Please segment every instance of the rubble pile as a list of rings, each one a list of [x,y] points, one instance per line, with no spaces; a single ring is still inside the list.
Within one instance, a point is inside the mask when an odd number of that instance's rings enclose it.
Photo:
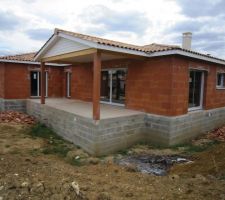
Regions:
[[[5,112],[0,112],[0,123],[7,123],[11,122],[19,124],[25,124],[32,125],[36,123],[37,122],[35,118],[26,114],[20,112],[14,111],[3,111]]]
[[[220,128],[218,128],[216,129],[211,132],[207,135],[208,139],[211,139],[225,142],[225,126],[224,126]]]

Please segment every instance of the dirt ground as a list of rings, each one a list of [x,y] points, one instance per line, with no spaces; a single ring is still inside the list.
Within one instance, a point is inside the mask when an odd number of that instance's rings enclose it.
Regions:
[[[113,163],[113,156],[119,156],[115,155],[99,158],[93,158],[84,164],[80,165],[80,157],[76,156],[79,161],[74,163],[69,162],[62,156],[52,153],[47,153],[46,149],[52,142],[44,138],[37,137],[33,137],[27,133],[27,125],[21,125],[10,123],[0,123],[0,200],[29,199],[35,200],[42,199],[61,200],[65,199],[118,200],[122,199],[141,200],[151,200],[190,199],[195,200],[208,199],[225,199],[225,143],[214,144],[200,152],[195,151],[189,147],[178,147],[171,149],[156,148],[144,145],[139,145],[123,153],[134,154],[141,154],[145,153],[158,154],[176,154],[185,151],[190,154],[193,162],[186,164],[180,164],[173,167],[167,176],[159,176],[144,174]]]

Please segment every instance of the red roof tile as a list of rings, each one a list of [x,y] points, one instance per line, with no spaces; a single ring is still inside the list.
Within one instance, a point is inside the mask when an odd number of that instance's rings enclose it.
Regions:
[[[153,44],[146,45],[142,46],[125,43],[112,40],[91,36],[73,32],[60,29],[55,28],[55,34],[62,33],[76,37],[80,39],[81,39],[93,42],[100,44],[117,47],[127,49],[139,51],[146,52],[152,52],[163,51],[168,50],[181,48],[179,46],[171,45],[165,45],[153,43]]]
[[[34,61],[34,57],[36,53],[37,52],[31,52],[33,53],[28,53],[13,55],[4,56],[0,56],[0,59],[3,60],[7,60],[22,61]]]

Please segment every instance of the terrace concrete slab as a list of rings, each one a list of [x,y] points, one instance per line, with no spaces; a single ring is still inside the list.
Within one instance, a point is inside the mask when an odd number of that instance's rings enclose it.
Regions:
[[[48,98],[50,99],[46,99],[46,105],[52,107],[69,112],[80,116],[92,119],[92,103],[78,100],[72,100],[64,98]],[[124,107],[105,104],[101,104],[100,107],[100,118],[103,119],[107,119],[121,117],[131,116],[141,114],[141,112],[133,110],[127,109]],[[40,103],[40,99],[31,99],[30,101],[37,102],[35,103]]]

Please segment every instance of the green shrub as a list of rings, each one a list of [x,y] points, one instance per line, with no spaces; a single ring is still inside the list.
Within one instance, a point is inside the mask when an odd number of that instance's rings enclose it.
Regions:
[[[53,130],[45,126],[44,124],[39,123],[35,125],[30,129],[31,130],[27,133],[33,137],[39,137],[47,139],[62,139],[61,137],[56,134]]]
[[[53,145],[55,144],[48,146],[43,149],[42,152],[42,153],[47,154],[56,154],[60,156],[65,157],[67,154],[69,150],[70,152],[71,148],[64,145]]]

